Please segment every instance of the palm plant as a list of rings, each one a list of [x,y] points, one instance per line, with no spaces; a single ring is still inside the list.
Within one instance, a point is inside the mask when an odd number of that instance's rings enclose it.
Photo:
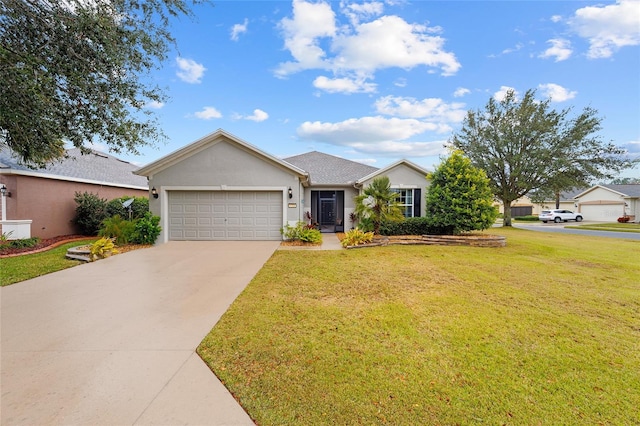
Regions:
[[[355,197],[356,215],[360,218],[367,218],[372,221],[374,234],[378,235],[381,223],[387,221],[401,221],[404,217],[401,209],[398,203],[398,193],[394,192],[390,187],[390,180],[386,175],[373,180],[371,184],[365,189],[361,195]]]

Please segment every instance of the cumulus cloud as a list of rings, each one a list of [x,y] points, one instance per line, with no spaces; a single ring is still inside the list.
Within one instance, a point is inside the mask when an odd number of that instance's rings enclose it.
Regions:
[[[420,100],[409,97],[401,97],[387,96],[379,99],[375,102],[375,106],[378,113],[399,117],[414,118],[418,118],[437,123],[440,133],[452,130],[446,123],[457,123],[462,121],[466,115],[465,103],[451,103],[449,104],[438,98],[428,98]]]
[[[555,58],[555,62],[559,62],[565,60],[569,58],[573,52],[571,48],[571,44],[570,41],[563,39],[551,39],[546,42],[552,45],[542,53],[538,57],[545,58]]]
[[[176,60],[179,70],[176,74],[183,81],[189,83],[200,83],[206,69],[203,65],[198,63],[191,59],[177,57]]]
[[[613,4],[602,6],[588,6],[578,9],[568,21],[569,26],[581,37],[587,39],[590,45],[587,55],[590,59],[606,58],[610,57],[619,49],[626,46],[636,46],[640,44],[640,1],[636,0],[620,0]]]
[[[239,35],[244,33],[247,31],[248,27],[248,20],[249,19],[245,18],[243,24],[236,24],[232,26],[231,31],[231,40],[236,41],[239,39]]]
[[[423,156],[438,155],[444,152],[444,141],[428,142],[418,142],[406,140],[427,131],[436,131],[439,125],[415,119],[387,118],[380,116],[355,118],[336,123],[320,122],[304,122],[297,130],[298,136],[304,140],[311,140],[351,148],[360,153],[416,157]]]
[[[454,97],[462,97],[470,93],[470,90],[466,88],[460,87],[456,89],[453,94]]]
[[[210,106],[205,106],[202,111],[195,112],[194,115],[197,118],[205,120],[208,120],[216,118],[221,118],[222,114],[215,108]]]
[[[559,85],[551,83],[546,84],[539,84],[538,88],[543,96],[550,99],[553,102],[563,102],[572,99],[577,95],[577,91],[571,91]]]
[[[373,79],[377,70],[388,68],[398,68],[409,69],[419,66],[425,66],[433,70],[439,70],[442,75],[449,76],[455,74],[461,67],[454,53],[444,50],[445,39],[438,35],[442,30],[438,27],[431,27],[421,24],[412,24],[397,16],[389,15],[382,16],[384,5],[380,2],[342,5],[341,13],[346,16],[349,22],[342,24],[329,2],[310,3],[304,0],[293,0],[293,16],[282,19],[278,25],[284,39],[284,46],[292,56],[293,60],[279,64],[274,74],[279,77],[285,77],[296,72],[315,69],[334,73],[334,78],[320,81],[326,83],[333,80],[337,83],[346,76],[353,80],[353,74],[360,78]],[[335,90],[335,85],[328,85],[329,90]],[[346,85],[347,94],[352,86]]]
[[[233,118],[248,120],[256,122],[261,122],[267,120],[269,117],[268,113],[260,109],[254,109],[253,114],[251,115],[245,116],[241,115],[237,115]]]
[[[159,109],[163,108],[165,104],[164,102],[155,101],[151,101],[144,105],[148,108],[153,109]]]
[[[376,91],[377,85],[373,83],[367,83],[364,79],[340,78],[329,78],[325,76],[319,76],[313,81],[313,86],[324,91],[331,93],[372,93]]]
[[[631,141],[626,144],[622,146],[626,149],[628,154],[633,154],[631,155],[640,154],[640,141]]]

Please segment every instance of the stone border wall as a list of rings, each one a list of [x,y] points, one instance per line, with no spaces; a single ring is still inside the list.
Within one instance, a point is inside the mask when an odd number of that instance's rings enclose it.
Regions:
[[[348,246],[347,249],[356,248],[361,248],[375,246],[400,245],[438,245],[461,246],[488,247],[506,247],[506,237],[497,235],[473,234],[463,234],[461,235],[432,235],[410,236],[387,236],[375,238],[372,243],[356,246]]]

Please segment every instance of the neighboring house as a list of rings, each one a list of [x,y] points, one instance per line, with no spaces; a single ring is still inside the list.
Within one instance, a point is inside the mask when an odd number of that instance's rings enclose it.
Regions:
[[[110,155],[98,152],[82,155],[79,149],[68,149],[66,159],[51,164],[44,168],[34,169],[21,165],[17,158],[7,149],[1,149],[0,154],[0,187],[6,187],[5,195],[1,197],[2,221],[0,221],[0,231],[6,234],[10,231],[16,230],[10,238],[25,238],[29,236],[47,238],[78,233],[72,221],[75,215],[76,204],[74,200],[75,192],[88,192],[108,200],[125,196],[148,197],[148,187],[146,178],[132,174],[139,167]]]
[[[556,209],[556,200],[552,199],[546,200],[541,203],[535,203],[527,196],[523,196],[512,202],[512,207],[511,216],[514,217],[532,215],[538,215],[544,209]],[[584,191],[584,189],[575,189],[577,190],[565,191],[560,194],[559,208],[573,211],[577,211],[577,203],[575,196]],[[494,204],[498,207],[500,213],[504,213],[504,210],[502,202],[498,201]]]
[[[392,188],[399,192],[406,216],[424,215],[423,199],[428,183],[426,179],[427,171],[409,161],[403,160],[381,169],[315,151],[283,159],[279,159],[220,129],[138,170],[136,174],[148,177],[152,193],[157,193],[157,198],[150,198],[150,210],[161,217],[162,232],[158,241],[181,240],[281,240],[280,229],[287,224],[294,225],[300,221],[317,223],[322,232],[339,232],[356,225],[350,222],[350,215],[355,209],[354,199],[375,177],[385,175],[390,178]]]
[[[631,220],[636,222],[640,220],[640,184],[629,184],[625,185],[596,185],[580,193],[575,196],[578,211],[583,214],[584,220],[611,222],[615,222],[620,217],[627,215],[632,216]]]

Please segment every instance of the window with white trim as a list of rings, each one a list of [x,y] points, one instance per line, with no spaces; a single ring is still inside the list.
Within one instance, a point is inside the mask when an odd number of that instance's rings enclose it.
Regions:
[[[403,213],[406,218],[414,217],[414,189],[399,189],[395,188],[391,191],[393,191],[399,194],[396,200]]]

